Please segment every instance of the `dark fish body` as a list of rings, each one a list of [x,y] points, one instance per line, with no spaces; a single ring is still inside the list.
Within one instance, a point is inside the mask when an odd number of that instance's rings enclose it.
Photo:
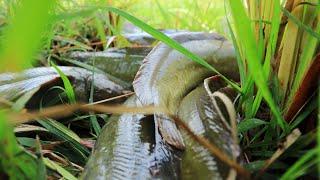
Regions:
[[[105,72],[126,82],[133,82],[134,77],[142,63],[142,61],[145,57],[151,50],[151,47],[133,47],[131,48],[125,48],[117,49],[111,48],[105,51],[101,52],[75,52],[70,55],[70,58],[80,61],[87,64],[92,65],[94,60],[95,67]]]
[[[136,27],[134,26],[132,27],[127,27],[130,29],[124,30],[127,32],[124,32],[122,36],[128,41],[134,45],[143,46],[151,46],[157,41],[154,37],[147,33],[142,31],[141,29],[135,29]],[[170,37],[178,34],[187,32],[189,31],[183,30],[169,29],[160,30],[160,31]]]
[[[123,115],[110,118],[99,136],[92,154],[89,159],[82,176],[83,179],[152,179],[156,178],[167,179],[176,179],[179,171],[179,164],[173,151],[162,142],[157,141],[155,138],[159,135],[154,128],[153,116],[146,116],[139,114],[123,114]],[[135,95],[126,101],[125,105],[130,106],[138,106]]]
[[[149,54],[145,59],[135,78],[133,85],[136,93],[143,105],[151,105],[153,104],[158,106],[167,107],[172,114],[176,114],[181,100],[186,95],[206,78],[212,76],[214,73],[206,68],[186,58],[184,55],[162,43],[159,43]],[[193,53],[196,54],[205,60],[223,74],[230,78],[237,79],[238,77],[238,70],[233,45],[220,35],[212,33],[189,32],[187,33],[182,33],[172,38]],[[180,134],[175,124],[169,119],[162,115],[155,115],[156,125],[160,130],[161,135],[167,143],[179,149],[183,149],[184,145]]]
[[[20,73],[8,73],[0,74],[0,96],[8,100],[15,100],[28,92],[32,92],[36,93],[40,88],[49,89],[57,85],[63,85],[59,74],[54,68],[50,67],[39,67],[26,70]],[[93,83],[94,87],[94,96],[95,100],[99,100],[116,96],[122,94],[125,90],[123,87],[111,81],[103,74],[99,73],[95,73],[92,79],[92,72],[88,70],[82,68],[74,67],[58,66],[59,69],[68,77],[74,88],[75,93],[78,101],[87,102],[89,98],[91,83]]]
[[[192,130],[197,135],[207,139],[221,150],[232,158],[234,154],[239,155],[239,147],[233,140],[231,134],[230,129],[226,128],[223,122],[211,100],[203,84],[202,84],[186,96],[182,101],[179,108],[178,115]],[[218,159],[213,156],[207,149],[201,146],[192,139],[184,131],[182,134],[186,147],[181,159],[181,179],[227,179],[230,168]],[[215,91],[222,87],[223,83],[219,82],[215,82],[211,90]]]

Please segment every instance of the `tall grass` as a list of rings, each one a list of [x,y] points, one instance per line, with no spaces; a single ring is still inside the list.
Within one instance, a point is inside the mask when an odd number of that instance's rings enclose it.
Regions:
[[[240,0],[234,0],[214,2],[208,0],[200,1],[192,0],[171,1],[167,0],[161,1],[109,1],[111,6],[106,6],[105,1],[64,1],[58,4],[54,1],[31,1],[12,1],[6,4],[7,25],[4,29],[1,37],[0,50],[0,71],[19,70],[31,66],[38,52],[45,51],[48,57],[55,57],[55,52],[63,52],[66,43],[70,45],[69,50],[93,51],[90,39],[85,37],[84,33],[97,37],[102,42],[103,46],[107,48],[105,40],[107,35],[118,34],[125,19],[197,63],[219,74],[211,65],[196,55],[190,52],[175,41],[157,30],[157,28],[172,28],[207,31],[216,31],[223,33],[231,32],[228,36],[233,42],[237,52],[238,63],[240,67],[241,80],[239,84],[221,76],[241,94],[239,109],[239,113],[244,120],[238,125],[241,139],[241,144],[246,154],[250,154],[250,162],[247,166],[257,173],[266,163],[266,159],[271,159],[274,153],[282,149],[277,147],[293,129],[306,122],[306,118],[319,107],[320,99],[318,93],[313,93],[300,110],[287,122],[284,117],[305,75],[314,59],[319,43],[320,24],[319,1],[310,0],[303,3],[299,0],[287,0],[282,5],[280,0],[247,0],[245,4]],[[74,179],[74,175],[54,161],[46,158],[30,155],[16,143],[12,128],[6,122],[5,112],[0,111],[0,142],[10,141],[9,145],[5,148],[0,148],[0,157],[9,157],[7,162],[0,160],[0,166],[6,174],[18,178],[22,176],[34,178],[39,178],[36,170],[42,168],[43,164],[59,173],[66,179]],[[282,151],[282,155],[272,168],[276,167],[284,160],[289,159],[295,163],[280,166],[280,172],[283,172],[282,179],[295,178],[308,174],[317,163],[320,172],[320,133],[318,124],[317,130],[308,132],[316,137],[309,141],[313,142],[318,141],[317,146],[309,149],[310,143],[300,143],[308,134],[302,137],[291,147]],[[82,139],[66,126],[54,120],[38,121],[50,132],[62,140],[70,143],[72,147],[84,161],[90,153],[83,145]],[[62,77],[66,92],[71,103],[76,102],[75,95],[68,79],[54,66]],[[99,135],[100,127],[96,115],[90,114],[90,120],[95,134]],[[13,153],[23,153],[23,158],[32,161],[28,165]],[[92,85],[89,102],[93,102],[94,90]],[[260,119],[261,112],[266,111],[269,116]],[[58,42],[56,47],[52,47],[52,41]],[[40,140],[38,145],[34,144],[35,148],[44,142]],[[19,105],[16,109],[20,110],[23,105]],[[35,6],[40,11],[33,11]],[[302,157],[295,157],[299,152]],[[73,7],[80,7],[76,11]],[[118,23],[118,17],[122,17]]]
[[[247,3],[248,9],[244,6],[242,1],[238,0],[230,0],[229,3],[231,13],[233,17],[236,45],[240,51],[242,60],[248,68],[246,72],[246,78],[242,80],[244,92],[243,96],[248,98],[243,99],[242,103],[250,105],[245,107],[243,111],[250,113],[245,113],[245,117],[250,118],[246,122],[258,113],[263,96],[277,121],[272,121],[263,127],[257,135],[252,138],[250,146],[257,144],[261,144],[257,139],[263,139],[263,141],[278,140],[295,127],[297,127],[297,123],[288,124],[283,118],[292,100],[291,98],[297,93],[297,88],[301,83],[302,78],[308,70],[314,58],[317,45],[319,43],[318,38],[319,14],[318,10],[319,6],[316,1],[308,1],[309,3],[302,4],[302,1],[284,1],[287,7],[291,4],[291,9],[286,9],[281,5],[279,0],[258,1],[248,0]],[[320,162],[315,160],[310,164],[304,164],[303,171],[301,165],[311,156],[312,149],[287,171],[283,177],[285,179],[289,177],[299,177],[306,174],[308,169],[310,170],[311,166]],[[300,123],[306,119],[307,114],[310,114],[318,104],[314,103],[313,105],[305,99],[305,104],[310,104],[299,112],[301,116],[296,116]],[[257,86],[257,94],[252,104],[252,85],[251,77]],[[278,147],[270,143],[261,149],[261,155],[269,149]],[[279,134],[278,127],[282,128],[285,132]],[[288,122],[298,122],[293,119],[286,119]],[[285,18],[289,22],[280,22]],[[279,83],[273,80],[279,78]],[[298,54],[300,49],[303,54]],[[308,40],[309,44],[302,40]],[[264,137],[257,138],[264,134]],[[270,91],[270,87],[275,90]],[[315,82],[305,82],[308,83],[317,83]],[[308,95],[315,98],[312,94]],[[282,24],[286,24],[284,28]]]

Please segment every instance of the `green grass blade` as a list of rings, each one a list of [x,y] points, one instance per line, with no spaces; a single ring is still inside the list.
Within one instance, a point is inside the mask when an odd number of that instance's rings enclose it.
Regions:
[[[284,8],[281,9],[285,16],[286,16],[293,22],[298,26],[304,30],[304,31],[308,32],[311,36],[315,37],[319,42],[320,40],[320,34],[316,32],[310,27],[304,24],[294,16],[287,10]]]
[[[295,128],[307,118],[312,112],[318,108],[319,108],[318,101],[317,103],[317,98],[313,98],[309,104],[307,100],[306,104],[307,102],[308,104],[304,107],[300,113],[290,124],[290,129],[294,129]]]
[[[38,161],[38,168],[39,168],[37,172],[37,179],[42,180],[46,179],[47,174],[45,165],[43,159],[42,149],[39,137],[37,134],[35,144],[36,149],[36,153]]]
[[[241,87],[243,87],[243,85],[246,80],[246,74],[243,61],[242,62],[240,51],[238,46],[237,41],[230,23],[228,16],[226,16],[226,19],[229,31],[230,31],[230,35],[233,43],[233,45],[235,49],[237,62],[239,70],[240,77]],[[226,0],[224,0],[224,5],[225,13],[227,14],[226,4]]]
[[[250,140],[250,144],[254,142],[260,137],[267,131],[269,126],[264,126],[261,130],[256,133],[255,133],[254,137]]]
[[[312,36],[308,36],[308,41],[307,39],[308,44],[309,45],[305,46],[300,58],[299,63],[298,69],[296,75],[295,74],[295,79],[293,84],[291,93],[290,98],[290,100],[296,91],[297,91],[298,87],[300,84],[306,71],[310,65],[313,59],[317,45],[319,40],[318,40]],[[316,28],[315,31],[316,32],[320,34],[320,23],[318,23]],[[319,13],[319,11],[316,12]]]
[[[78,179],[69,172],[65,169],[55,162],[50,160],[51,159],[45,158],[43,158],[44,164],[51,169],[57,172],[64,178],[70,180],[76,180]]]
[[[220,73],[213,67],[204,60],[198,56],[192,53],[177,42],[166,35],[150,26],[142,21],[138,19],[126,12],[116,8],[107,6],[107,7],[98,6],[96,7],[91,7],[87,9],[78,12],[61,14],[60,14],[54,17],[57,20],[65,19],[64,20],[68,19],[72,19],[72,17],[79,17],[89,15],[96,11],[98,9],[102,9],[110,11],[119,15],[131,22],[133,24],[140,28],[151,35],[158,40],[163,42],[169,46],[170,47],[180,52],[193,61],[196,62],[205,67],[220,75],[225,81],[238,91],[241,92],[241,88],[238,85],[227,78]]]
[[[54,120],[50,119],[45,119],[47,120],[38,120],[37,122],[41,124],[44,127],[50,132],[63,140],[70,143],[70,144],[82,157],[80,158],[86,159],[87,157],[90,153],[90,151],[82,145],[80,143],[80,138],[72,131],[66,127],[62,124]]]
[[[309,151],[304,155],[297,161],[284,173],[280,179],[283,180],[295,179],[294,178],[294,177],[298,178],[296,176],[300,169],[304,166],[306,162],[311,160],[317,153],[317,149],[313,149]]]
[[[79,47],[83,50],[93,50],[92,47],[89,46],[76,40],[65,37],[60,36],[56,36],[52,38],[54,39],[52,40],[60,41],[74,45]]]
[[[96,15],[95,20],[95,24],[97,31],[99,37],[101,42],[103,42],[103,49],[106,49],[106,43],[105,43],[107,39],[103,25],[102,21],[101,23],[101,18],[100,20]]]
[[[265,77],[269,77],[271,70],[271,58],[275,56],[276,46],[278,38],[278,34],[280,26],[281,16],[281,9],[280,2],[278,1],[273,3],[275,3],[275,5],[273,8],[273,14],[271,23],[271,27],[270,36],[268,42],[267,48],[264,65],[263,66],[264,74],[265,72]],[[250,116],[253,117],[254,117],[258,110],[260,106],[262,99],[262,94],[261,90],[258,90],[258,92],[253,104],[252,110]]]
[[[73,87],[72,87],[71,83],[66,75],[52,62],[51,63],[52,67],[57,71],[61,78],[63,82],[66,93],[68,98],[71,104],[72,103],[76,103],[76,98]]]
[[[1,174],[5,174],[11,179],[37,179],[41,171],[41,165],[38,161],[38,159],[26,151],[20,146],[18,144],[15,135],[14,135],[12,126],[8,123],[8,119],[5,115],[3,111],[0,111],[0,145],[1,143],[0,150],[0,170]]]
[[[163,18],[164,22],[167,22],[168,24],[172,24],[171,20],[169,14],[170,16],[169,12],[166,11],[164,7],[163,9],[163,7],[160,3],[159,0],[155,0],[157,6]]]
[[[101,131],[101,127],[98,122],[97,118],[94,112],[90,112],[90,121],[95,133],[98,136],[99,135]],[[95,73],[94,69],[95,65],[95,58],[92,63],[92,67],[94,68],[91,69],[92,73],[92,81],[90,89],[90,92],[89,103],[93,103],[94,89],[94,77]]]
[[[0,70],[15,70],[30,67],[32,62],[34,58],[33,57],[42,43],[42,39],[46,31],[47,31],[51,28],[50,24],[52,21],[51,17],[56,3],[58,1],[46,0],[48,1],[31,0],[26,1],[21,1],[15,10],[14,15],[9,24],[4,31],[3,38],[1,38],[0,47]]]
[[[240,0],[229,0],[231,10],[235,24],[237,36],[242,43],[244,49],[246,50],[245,53],[248,63],[248,67],[252,75],[255,82],[269,106],[272,112],[276,118],[278,124],[282,129],[286,131],[288,130],[288,126],[282,117],[279,107],[277,106],[272,97],[272,95],[268,87],[267,79],[263,70],[263,68],[259,60],[259,55],[256,49],[257,46],[252,28],[251,27],[251,22],[246,13],[245,8]]]
[[[90,65],[76,60],[66,58],[62,58],[59,60],[64,61],[65,61],[75,65],[83,68],[89,70],[93,70],[97,73],[101,73],[106,75],[110,80],[124,87],[129,88],[130,88],[131,84],[120,79],[107,73],[106,73],[100,69],[96,67],[94,67]]]
[[[188,50],[179,44],[179,43],[165,35],[165,34],[159,31],[148,25],[147,24],[122,10],[112,7],[106,7],[106,10],[108,10],[121,16],[151,35],[158,40],[161,41],[166,44],[170,47],[180,52],[193,61],[209,69],[218,74],[229,84],[238,91],[241,92],[241,90],[239,86],[224,76],[213,67],[204,60],[198,56],[192,53]]]
[[[243,133],[251,129],[258,127],[262,125],[268,124],[268,123],[262,120],[254,118],[250,119],[246,119],[242,121],[238,124],[238,131],[239,133]]]

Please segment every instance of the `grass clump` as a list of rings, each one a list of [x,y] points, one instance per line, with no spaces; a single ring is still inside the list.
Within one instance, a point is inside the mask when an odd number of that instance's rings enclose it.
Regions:
[[[100,51],[108,48],[107,35],[121,37],[121,27],[128,21],[150,34],[158,40],[177,50],[194,61],[219,74],[214,68],[170,38],[156,29],[161,28],[172,28],[202,31],[217,31],[228,36],[233,42],[237,53],[241,82],[237,83],[222,77],[240,93],[238,111],[242,120],[238,126],[240,141],[244,154],[247,168],[255,175],[285,179],[304,177],[309,178],[317,177],[320,168],[319,93],[319,68],[320,12],[320,2],[315,0],[256,0],[231,0],[219,3],[212,3],[212,1],[139,1],[111,1],[107,4],[103,1],[98,1],[93,4],[86,1],[29,1],[1,1],[3,10],[0,15],[1,44],[0,49],[0,71],[19,70],[38,64],[50,65],[51,61],[58,60],[61,55],[77,50],[84,51]],[[0,142],[10,142],[6,148],[0,150],[0,157],[10,157],[8,162],[0,161],[0,174],[17,177],[24,176],[33,178],[55,175],[51,171],[57,172],[66,179],[72,179],[80,174],[92,147],[92,142],[100,132],[103,119],[107,119],[106,115],[90,113],[85,115],[76,113],[74,118],[64,119],[60,122],[53,119],[38,121],[37,128],[29,126],[29,134],[16,134],[21,144],[17,143],[11,126],[7,124],[6,111],[0,111]],[[63,80],[64,91],[70,103],[76,104],[76,100],[72,85],[53,63]],[[49,132],[45,140],[34,137],[40,126]],[[25,102],[23,98],[12,107],[16,111],[22,111]],[[120,47],[129,43],[119,38],[111,45]],[[291,138],[297,128],[301,129],[302,135]],[[94,90],[91,86],[89,103],[93,103]],[[28,167],[39,169],[40,174],[24,169]],[[25,161],[19,161],[17,154],[21,153]],[[46,157],[35,156],[47,151]],[[44,164],[51,170],[46,172]],[[33,11],[35,6],[40,11]],[[73,122],[81,124],[76,127]],[[32,18],[32,26],[29,25]]]

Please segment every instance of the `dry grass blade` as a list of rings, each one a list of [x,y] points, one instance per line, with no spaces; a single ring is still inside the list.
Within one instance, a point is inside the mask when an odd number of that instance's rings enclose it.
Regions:
[[[234,142],[237,143],[238,143],[238,134],[237,129],[236,112],[233,103],[229,98],[229,97],[225,95],[225,94],[218,91],[217,91],[210,95],[210,96],[213,101],[214,106],[215,106],[218,111],[218,112],[225,123],[229,122],[225,119],[225,118],[220,109],[217,103],[216,102],[215,97],[219,98],[224,104],[228,113],[231,125],[231,131],[233,138]]]
[[[168,114],[168,112],[166,109],[159,107],[152,106],[134,107],[129,107],[121,105],[114,106],[96,105],[93,105],[89,106],[82,106],[81,105],[80,110],[85,111],[93,111],[103,113],[107,113],[118,114],[129,113],[140,114],[151,115],[155,113],[163,113]]]
[[[281,48],[282,50],[280,56],[281,56],[280,61],[280,63],[278,72],[278,76],[284,95],[286,95],[288,90],[290,87],[290,82],[291,82],[294,75],[295,70],[297,62],[301,39],[303,34],[303,31],[291,20],[289,20],[288,24],[287,24],[281,44]],[[292,13],[293,16],[302,21],[304,9],[303,6],[299,6],[297,5],[303,1],[300,0],[296,0],[294,3]],[[284,101],[285,103],[285,98]]]
[[[136,93],[134,92],[131,92],[121,95],[110,98],[95,102],[91,103],[87,104],[89,105],[92,105],[99,104],[112,101],[118,99],[130,96]]]
[[[10,115],[9,117],[11,124],[15,125],[27,122],[46,117],[53,118],[60,118],[65,117],[70,115],[76,111],[80,110],[86,112],[110,113],[115,114],[132,113],[147,114],[149,114],[148,115],[156,113],[163,113],[168,114],[166,110],[162,108],[158,107],[151,106],[137,107],[129,107],[121,105],[112,106],[102,105],[97,105],[77,104],[73,104],[69,105],[60,105],[43,109],[42,111],[31,112],[25,113],[18,113],[20,114],[15,113]]]
[[[9,116],[8,120],[9,118],[11,124],[18,125],[22,123],[24,123],[36,120],[37,118],[50,117],[60,118],[65,117],[71,114],[75,111],[79,109],[80,109],[81,105],[79,104],[73,104],[71,105],[60,105],[43,109],[42,111],[38,111],[25,113],[13,113]]]
[[[259,175],[262,175],[269,166],[278,158],[284,153],[286,149],[287,149],[300,137],[301,133],[299,129],[294,129],[291,134],[289,134],[286,138],[286,139],[277,150],[272,156],[271,158],[266,161],[263,167],[258,174],[258,177],[262,177]]]
[[[46,155],[46,157],[50,158],[52,160],[61,164],[65,166],[71,165],[81,171],[85,170],[84,169],[84,168],[74,163],[67,160],[66,159],[59,156],[51,151],[46,150],[42,150],[42,153]]]
[[[48,132],[48,130],[42,127],[38,126],[25,124],[22,124],[14,128],[14,132],[17,133],[25,132],[38,131]]]
[[[277,48],[275,49],[279,49],[278,46],[279,48],[283,35],[284,31],[288,21],[288,17],[286,16],[282,13],[281,18],[281,22],[279,30],[279,35],[278,35],[279,37],[277,43]],[[291,12],[293,7],[294,1],[295,0],[287,0],[285,5],[284,7],[287,11]]]
[[[54,148],[66,142],[62,141],[53,141],[55,142],[51,142],[48,144],[41,144],[41,151],[43,155],[45,152],[52,152],[50,151],[54,150]],[[31,151],[36,151],[36,148],[32,147],[28,148],[27,149]]]
[[[57,163],[56,162],[51,160],[47,158],[44,158],[43,160],[46,166],[53,170],[57,172],[61,175],[63,176],[63,178],[71,180],[77,180],[77,178],[72,175],[72,174],[62,167]]]

